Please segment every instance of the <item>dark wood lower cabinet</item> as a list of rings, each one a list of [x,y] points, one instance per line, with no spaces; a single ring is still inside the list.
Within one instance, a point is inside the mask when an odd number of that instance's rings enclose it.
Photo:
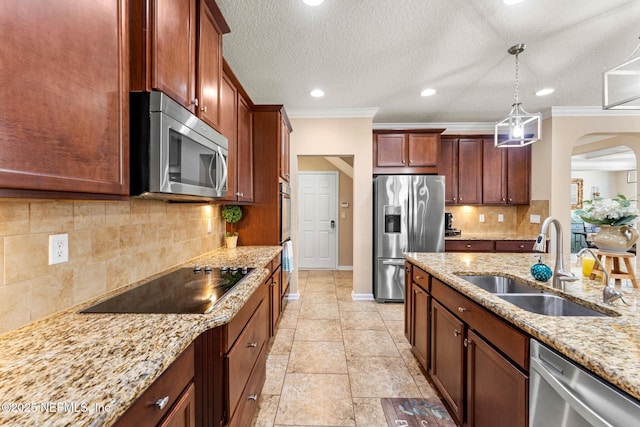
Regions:
[[[463,350],[464,324],[454,316],[445,308],[436,301],[432,301],[431,358],[431,368],[430,375],[448,406],[452,416],[458,425],[462,425],[463,419],[464,387],[464,354]]]
[[[429,335],[430,323],[430,302],[431,298],[427,292],[415,283],[412,283],[411,307],[411,311],[413,315],[412,342],[413,346],[412,349],[413,353],[427,373],[430,363],[429,351],[430,351]]]
[[[514,366],[481,337],[469,330],[465,341],[467,362],[467,392],[466,425],[478,427],[527,427],[528,376],[524,374]]]
[[[181,396],[165,419],[160,423],[159,427],[195,427],[195,414],[196,410],[195,387],[193,383],[191,383]]]

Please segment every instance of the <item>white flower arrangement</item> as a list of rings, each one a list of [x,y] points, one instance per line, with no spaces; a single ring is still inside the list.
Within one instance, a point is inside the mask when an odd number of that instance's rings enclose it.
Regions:
[[[576,212],[579,217],[585,222],[596,225],[601,225],[622,226],[630,223],[638,217],[639,211],[635,204],[631,204],[634,200],[627,199],[623,194],[618,194],[612,198],[606,198],[596,197],[593,199],[584,201],[585,208]]]

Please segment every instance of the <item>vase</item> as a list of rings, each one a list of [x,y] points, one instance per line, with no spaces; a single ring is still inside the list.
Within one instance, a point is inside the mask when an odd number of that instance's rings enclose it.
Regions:
[[[236,248],[237,244],[238,236],[227,236],[226,239],[226,247],[230,249],[232,248]]]
[[[624,253],[632,247],[636,242],[638,240],[639,234],[636,229],[626,225],[620,226],[600,225],[600,231],[593,237],[593,244],[601,251],[617,253]]]

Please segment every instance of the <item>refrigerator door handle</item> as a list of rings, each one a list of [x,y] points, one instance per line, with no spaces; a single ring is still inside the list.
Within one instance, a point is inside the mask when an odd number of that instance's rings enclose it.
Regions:
[[[404,268],[404,260],[388,260],[386,261],[382,261],[382,264],[385,265],[403,266]]]

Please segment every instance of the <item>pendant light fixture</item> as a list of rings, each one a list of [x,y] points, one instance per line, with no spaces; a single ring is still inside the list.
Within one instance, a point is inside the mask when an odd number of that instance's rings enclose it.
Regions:
[[[636,55],[640,49],[640,43],[629,57],[621,64],[608,70],[603,73],[603,109],[616,109],[620,110],[625,109],[640,109],[640,54]]]
[[[495,124],[494,143],[495,147],[523,147],[539,140],[541,132],[541,117],[540,113],[531,114],[524,110],[519,100],[519,78],[518,74],[519,68],[518,55],[524,51],[526,46],[525,44],[516,44],[508,49],[508,53],[515,56],[515,91],[514,102],[507,118]]]

